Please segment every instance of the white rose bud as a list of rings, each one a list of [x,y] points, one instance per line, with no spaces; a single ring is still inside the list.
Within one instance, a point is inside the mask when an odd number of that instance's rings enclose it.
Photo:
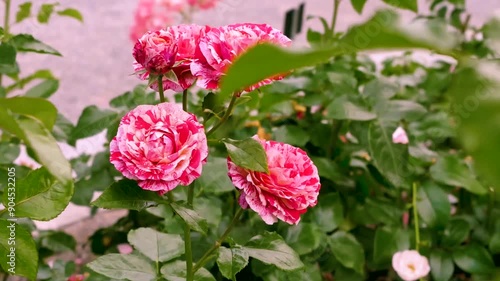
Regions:
[[[394,131],[394,132],[392,135],[392,139],[393,143],[398,144],[408,144],[409,141],[406,133],[404,129],[400,126]]]
[[[403,280],[408,281],[414,281],[424,277],[428,275],[430,271],[429,263],[427,258],[421,255],[417,251],[413,250],[405,250],[394,254],[392,260],[392,266],[396,272]]]

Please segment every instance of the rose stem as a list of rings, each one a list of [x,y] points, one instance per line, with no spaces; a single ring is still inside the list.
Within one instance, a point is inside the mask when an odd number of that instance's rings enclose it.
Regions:
[[[219,248],[224,241],[232,230],[235,225],[238,221],[240,217],[244,210],[245,209],[239,208],[232,220],[225,231],[221,236],[214,244],[202,257],[196,264],[193,270],[193,274],[197,272],[207,261],[213,253],[215,251]]]
[[[417,201],[417,184],[415,181],[413,184],[412,197],[413,215],[414,219],[415,237],[415,247],[417,251],[419,251],[420,241],[419,222],[418,214]]]
[[[230,116],[231,115],[237,99],[240,94],[240,92],[235,92],[233,95],[229,105],[224,115],[216,125],[209,130],[206,134],[208,136],[217,130],[223,123],[227,121],[227,120]]]
[[[9,30],[10,12],[11,0],[5,0],[5,4],[4,23],[4,28],[3,26],[4,32],[4,38],[7,38],[9,34]],[[0,88],[2,85],[2,74],[0,74]]]
[[[162,83],[163,77],[164,76],[160,74],[158,77],[158,90],[160,97],[160,102],[163,103],[166,101],[164,96],[163,81]]]
[[[183,110],[187,112],[187,101],[188,91],[186,88],[183,92],[182,102],[182,106]]]

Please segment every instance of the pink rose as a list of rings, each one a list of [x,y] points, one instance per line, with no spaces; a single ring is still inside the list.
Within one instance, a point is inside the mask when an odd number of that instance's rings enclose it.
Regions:
[[[129,254],[133,252],[133,249],[131,245],[124,243],[122,244],[118,244],[117,247],[119,253],[122,254]]]
[[[162,49],[175,50],[174,62],[169,66],[168,71],[160,73],[155,72],[153,68],[148,68],[147,62],[143,64],[144,60],[139,60],[143,45],[135,46],[139,48],[134,48],[134,56],[137,60],[134,63],[134,69],[140,79],[149,80],[150,73],[157,74],[164,74],[169,71],[172,70],[176,78],[172,80],[168,77],[163,77],[163,83],[164,89],[169,89],[180,92],[192,86],[196,79],[191,72],[190,65],[194,58],[195,51],[200,41],[200,38],[206,34],[211,27],[206,26],[202,26],[194,25],[182,25],[172,26],[158,32],[168,39],[155,45],[152,44],[145,47],[146,49],[153,45],[151,52],[154,56],[156,48]],[[150,86],[157,91],[158,84],[154,83]],[[139,54],[138,58],[135,53]]]
[[[282,46],[290,46],[291,40],[284,35],[278,30],[266,24],[246,24],[237,24],[211,29],[201,40],[196,52],[196,59],[191,65],[191,71],[198,79],[198,86],[208,89],[217,89],[221,78],[235,59],[250,48],[261,43],[270,43]],[[259,87],[270,83],[275,80],[279,80],[283,78],[283,74],[263,80],[245,90],[251,91]]]
[[[206,162],[208,151],[207,141],[203,126],[199,123],[194,115],[183,111],[179,105],[171,103],[162,103],[158,105],[140,105],[125,115],[122,119],[118,129],[117,136],[110,142],[110,161],[126,178],[137,180],[140,187],[146,190],[157,191],[162,195],[180,185],[189,185],[202,174],[202,164]]]
[[[198,8],[204,10],[209,9],[215,7],[216,4],[218,0],[188,0],[188,4],[192,6],[193,7]]]
[[[70,276],[67,280],[68,281],[81,281],[85,280],[85,276],[81,274],[74,274]]]
[[[273,141],[267,141],[261,140],[255,135],[254,139],[259,140],[266,151],[269,169],[269,174],[248,170],[238,166],[228,158],[228,175],[231,179],[233,183],[241,192],[239,202],[242,208],[250,208],[258,213],[267,224],[273,224],[279,219],[290,224],[298,224],[301,214],[305,213],[307,208],[316,205],[320,187],[320,181],[317,169],[305,152],[299,148],[286,144]]]
[[[393,143],[398,144],[408,144],[409,142],[409,140],[405,130],[400,126],[393,132],[392,137],[392,139]]]

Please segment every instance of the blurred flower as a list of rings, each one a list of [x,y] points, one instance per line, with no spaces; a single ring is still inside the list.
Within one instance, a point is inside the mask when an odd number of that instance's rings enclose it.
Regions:
[[[180,92],[192,86],[195,81],[195,77],[191,74],[190,65],[194,57],[196,48],[200,42],[200,38],[206,34],[210,27],[206,26],[199,26],[194,25],[182,25],[172,26],[156,32],[160,36],[153,36],[155,42],[149,43],[141,43],[144,37],[146,41],[152,36],[147,34],[141,38],[134,49],[134,56],[136,60],[133,65],[135,71],[140,79],[145,80],[149,80],[151,74],[166,74],[171,70],[171,75],[164,75],[162,80],[164,89],[169,89]],[[160,62],[159,64],[167,67],[161,67],[162,71],[155,71],[156,61]],[[153,82],[150,87],[156,90],[158,89],[158,82]],[[165,53],[166,59],[162,59],[163,56],[162,51]],[[147,63],[151,61],[152,67]]]
[[[253,137],[263,145],[266,152],[269,169],[269,174],[248,170],[238,166],[228,158],[228,175],[231,179],[233,183],[241,192],[239,202],[242,208],[250,208],[258,213],[267,224],[273,224],[279,219],[290,224],[297,224],[300,220],[300,215],[306,212],[307,208],[316,205],[320,187],[319,175],[317,169],[308,156],[303,150],[284,143],[260,140],[257,136]]]
[[[124,243],[123,244],[119,244],[118,243],[117,248],[120,254],[128,254],[132,253],[133,249],[131,245]]]
[[[68,281],[83,281],[85,278],[85,276],[81,274],[74,274],[70,276],[67,280]]]
[[[199,123],[194,115],[183,111],[179,105],[171,103],[162,103],[158,105],[140,105],[125,115],[121,120],[116,137],[110,142],[110,161],[126,178],[137,180],[140,187],[146,190],[156,191],[162,195],[180,185],[188,185],[201,175],[202,165],[206,160],[208,153],[207,141],[203,126]]]
[[[191,65],[191,71],[198,79],[198,86],[208,89],[217,89],[221,78],[235,59],[250,48],[261,43],[270,43],[282,46],[290,46],[291,40],[284,35],[278,30],[266,24],[247,24],[237,24],[211,29],[200,41],[199,47],[196,51],[196,59]],[[271,83],[275,80],[283,79],[283,75],[279,75],[268,78],[246,89],[247,91],[251,91],[261,86]]]
[[[406,250],[399,252],[395,253],[392,258],[392,266],[396,272],[403,280],[408,281],[414,281],[424,277],[428,275],[430,271],[430,268],[428,260],[426,257],[420,255],[417,251],[413,250]]]
[[[393,143],[398,144],[408,144],[409,142],[409,140],[405,131],[400,125],[394,132],[392,135],[392,139]]]
[[[218,0],[187,0],[188,2],[192,7],[204,10],[212,8],[217,4]]]

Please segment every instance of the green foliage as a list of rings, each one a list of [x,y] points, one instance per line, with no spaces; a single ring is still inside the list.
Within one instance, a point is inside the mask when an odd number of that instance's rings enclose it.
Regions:
[[[262,145],[259,141],[249,138],[247,139],[243,140],[222,139],[225,145],[230,158],[232,162],[241,167],[247,169],[259,172],[269,173],[266,154]]]
[[[8,269],[11,269],[18,275],[24,276],[32,280],[36,278],[38,267],[38,255],[35,243],[29,232],[20,225],[14,222],[3,219],[0,219],[0,226],[2,230],[0,233],[0,266],[7,272],[13,273]],[[9,256],[15,256],[14,260]],[[15,236],[15,239],[10,238]]]

